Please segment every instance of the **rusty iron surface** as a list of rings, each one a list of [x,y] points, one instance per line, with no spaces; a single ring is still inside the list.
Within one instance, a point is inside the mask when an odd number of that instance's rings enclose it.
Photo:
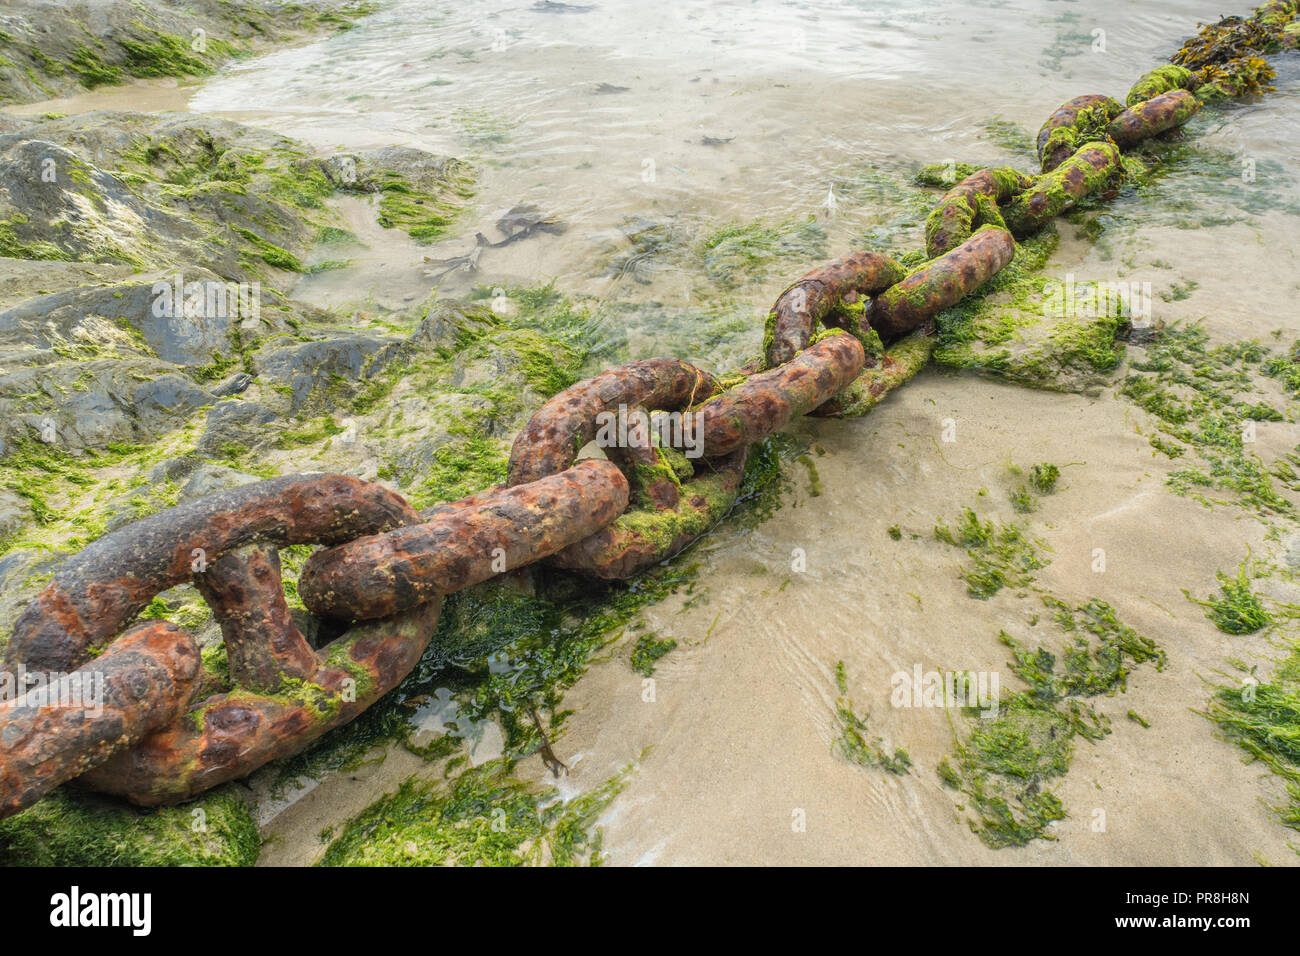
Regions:
[[[341,475],[294,475],[267,480],[223,491],[168,509],[107,534],[64,562],[48,586],[29,604],[15,624],[5,656],[5,667],[11,671],[21,664],[32,670],[67,671],[77,667],[162,591],[191,579],[197,551],[207,564],[240,547],[260,541],[278,546],[306,543],[337,543],[419,519],[402,498],[382,487]]]
[[[292,617],[283,590],[278,550],[265,544],[249,545],[221,558],[203,573],[195,575],[195,586],[211,608],[221,628],[232,681],[237,685],[259,690],[276,690],[285,679],[307,679],[315,672],[318,663],[314,652]]]
[[[796,417],[806,414],[852,382],[865,365],[865,353],[861,342],[847,333],[836,332],[801,351],[789,362],[777,368],[750,376],[744,382],[699,406],[703,452],[706,457],[725,455],[774,433]]]
[[[129,631],[91,663],[59,681],[0,705],[0,817],[9,815],[33,803],[56,786],[87,772],[151,733],[177,723],[189,705],[201,662],[198,647],[189,634],[169,622],[155,621]]]
[[[1111,185],[1123,174],[1120,152],[1112,143],[1092,142],[1080,147],[1073,156],[1056,169],[1037,178],[1034,184],[1014,198],[1003,212],[1007,226],[1015,235],[1031,235],[1056,216],[1068,210],[1081,199]]]
[[[765,354],[766,366],[772,368],[788,362],[807,345],[821,323],[829,318],[843,300],[854,304],[861,297],[877,295],[904,277],[905,269],[893,259],[880,253],[861,251],[838,258],[818,269],[812,270],[783,292],[774,304],[770,318],[772,337]],[[833,322],[838,327],[844,327],[844,322]]]
[[[1005,202],[1032,184],[1033,178],[1008,167],[981,169],[962,180],[944,194],[926,223],[927,255],[933,258],[946,254],[967,240],[979,226],[1002,224],[996,218],[996,205]]]
[[[161,730],[151,734],[83,775],[79,782],[99,792],[116,795],[142,806],[157,806],[181,801],[219,784],[247,775],[272,760],[297,752],[329,730],[350,721],[398,684],[418,662],[434,632],[442,602],[438,598],[388,619],[358,624],[319,652],[320,665],[310,681],[288,686],[275,695],[236,690],[207,699]]]
[[[618,366],[560,392],[538,410],[515,439],[511,450],[507,484],[515,486],[557,473],[572,465],[580,449],[596,437],[600,413],[616,414],[621,406],[629,409],[637,407],[659,410],[679,409],[705,399],[717,391],[717,383],[713,376],[684,361],[673,359],[649,359]]]
[[[1015,249],[1014,240],[1008,230],[986,225],[953,250],[931,261],[874,299],[866,316],[870,326],[886,342],[901,338],[980,287],[1012,260]]]
[[[1078,121],[1080,113],[1085,109],[1094,110],[1101,109],[1107,111],[1108,115],[1116,115],[1122,111],[1121,105],[1111,97],[1097,94],[1088,94],[1069,100],[1055,111],[1039,130],[1036,143],[1037,152],[1043,172],[1050,172],[1058,167],[1074,153],[1074,149],[1067,146],[1058,146],[1048,150],[1048,142],[1055,129],[1074,127]]]
[[[344,619],[374,619],[400,612],[545,557],[596,532],[624,512],[628,503],[628,482],[616,465],[609,461],[586,460],[560,473],[493,493],[473,504],[445,510],[422,523],[359,539],[314,553],[301,571],[298,586],[303,603],[314,613]]]
[[[621,517],[589,537],[560,551],[550,560],[553,565],[611,580],[626,578],[683,550],[724,517],[735,504],[743,478],[748,446],[726,455],[700,460],[695,466],[695,476],[681,485],[678,501],[673,506],[648,509],[655,512],[653,524],[638,522],[636,513]]]
[[[1130,148],[1143,140],[1178,127],[1189,121],[1199,109],[1200,103],[1192,93],[1180,89],[1163,93],[1126,109],[1113,120],[1108,130],[1115,143],[1122,149]]]

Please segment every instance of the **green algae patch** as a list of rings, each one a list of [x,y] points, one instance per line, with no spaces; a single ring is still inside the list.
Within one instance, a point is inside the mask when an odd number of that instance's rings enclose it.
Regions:
[[[328,846],[319,866],[443,866],[601,865],[602,832],[595,821],[626,784],[627,770],[580,795],[564,801],[554,788],[537,789],[511,777],[511,764],[495,760],[464,772],[448,785],[410,778],[394,793],[384,797],[347,823],[343,833]]]
[[[39,240],[25,241],[20,239],[14,227],[15,223],[26,224],[27,219],[19,213],[9,220],[0,219],[0,258],[7,258],[51,261],[70,260],[75,257],[53,243]]]
[[[246,804],[233,788],[227,785],[181,806],[144,810],[92,794],[60,788],[30,808],[0,822],[0,861],[9,866],[252,866],[261,850],[258,829]]]
[[[379,184],[380,200],[377,221],[383,228],[400,228],[417,242],[431,243],[449,236],[464,209],[464,201],[474,194],[473,177],[467,164],[454,160],[448,162],[445,178],[438,189],[423,189],[401,174],[391,171],[383,173]]]
[[[1165,482],[1174,493],[1195,499],[1209,507],[1222,504],[1235,505],[1262,514],[1294,514],[1294,504],[1283,492],[1300,492],[1300,479],[1293,466],[1300,464],[1300,456],[1287,453],[1268,463],[1254,452],[1254,422],[1281,419],[1281,413],[1258,400],[1257,379],[1270,373],[1285,379],[1287,360],[1268,359],[1268,347],[1252,341],[1213,345],[1201,324],[1163,329],[1142,358],[1133,359],[1120,393],[1152,417],[1156,434],[1151,440],[1154,450],[1184,461],[1184,465],[1168,475]]]
[[[938,334],[933,357],[937,364],[1044,389],[1073,392],[1094,392],[1109,383],[1122,358],[1122,346],[1115,341],[1122,324],[1130,315],[1134,291],[1130,286],[1057,279],[1041,274],[1058,241],[1056,233],[1049,231],[1018,242],[1013,261],[980,289],[937,317]]]
[[[1060,468],[1052,463],[1040,463],[1032,466],[1031,472],[1030,483],[1037,492],[1044,495],[1053,493],[1060,476]]]
[[[1179,89],[1188,89],[1193,86],[1194,74],[1192,70],[1176,64],[1164,64],[1146,73],[1134,84],[1126,98],[1125,104],[1130,107],[1163,93]]]
[[[882,738],[873,735],[868,726],[868,716],[861,716],[856,713],[852,699],[848,695],[848,684],[843,660],[836,664],[835,676],[839,695],[836,705],[836,719],[841,732],[833,744],[832,750],[835,755],[851,763],[866,767],[878,767],[891,774],[900,775],[910,773],[912,762],[906,750],[900,747],[893,750],[891,755],[883,745]]]
[[[954,529],[942,523],[936,524],[934,532],[936,539],[965,551],[969,562],[960,574],[971,597],[986,600],[1005,587],[1022,588],[1030,584],[1034,573],[1048,563],[1033,540],[1029,538],[1022,527],[1014,523],[998,525],[993,521],[982,521],[972,509],[966,508],[960,521]]]
[[[1296,626],[1300,619],[1300,606],[1270,601],[1265,608],[1263,600],[1250,592],[1243,565],[1235,580],[1220,573],[1221,600],[1206,610],[1209,615],[1221,615],[1228,633],[1255,633],[1267,627],[1266,635],[1283,630],[1286,640],[1276,642],[1287,654],[1271,662],[1271,675],[1266,678],[1258,677],[1259,664],[1249,668],[1238,660],[1229,662],[1242,674],[1237,683],[1216,682],[1204,716],[1216,724],[1227,738],[1245,751],[1247,761],[1260,761],[1277,776],[1284,788],[1287,800],[1273,808],[1281,823],[1300,832],[1300,642],[1296,638]]]
[[[954,720],[954,752],[940,763],[937,773],[945,786],[965,794],[969,828],[991,849],[1023,846],[1036,839],[1053,839],[1049,825],[1068,816],[1063,803],[1052,789],[1069,770],[1077,737],[1095,743],[1110,734],[1110,720],[1089,702],[1100,696],[1112,696],[1126,689],[1132,666],[1149,662],[1162,670],[1166,656],[1155,644],[1118,621],[1111,606],[1094,598],[1079,607],[1044,595],[1052,620],[1067,642],[1059,653],[1040,646],[1032,650],[1003,631],[998,638],[1012,653],[1011,670],[1027,686],[999,702],[994,717],[980,717],[971,709],[949,715]]]
[[[631,655],[631,665],[633,670],[642,676],[649,677],[653,674],[657,663],[660,659],[677,647],[677,642],[672,638],[661,640],[651,633],[639,637]]]
[[[1027,514],[1037,510],[1037,497],[1054,493],[1060,472],[1058,467],[1049,463],[1040,463],[1032,466],[1027,482],[1018,485],[1012,489],[1009,496],[1013,509],[1018,513]],[[1019,467],[1013,466],[1010,470],[1012,475],[1019,476],[1023,473]]]
[[[1286,803],[1274,808],[1281,823],[1300,832],[1300,644],[1293,644],[1288,656],[1277,663],[1271,680],[1259,681],[1251,674],[1239,685],[1224,684],[1217,686],[1204,715],[1245,752],[1249,761],[1262,761],[1282,782],[1288,799]]]
[[[1234,635],[1243,635],[1256,633],[1272,622],[1272,617],[1257,594],[1253,592],[1243,564],[1234,578],[1220,571],[1216,572],[1220,587],[1220,593],[1205,600],[1191,599],[1204,608],[1207,616],[1221,632]]]
[[[733,288],[745,282],[759,281],[766,277],[772,265],[782,260],[817,261],[827,256],[827,238],[825,230],[814,218],[805,220],[776,223],[734,223],[718,229],[700,241],[697,252],[702,267],[709,280],[726,288]]]

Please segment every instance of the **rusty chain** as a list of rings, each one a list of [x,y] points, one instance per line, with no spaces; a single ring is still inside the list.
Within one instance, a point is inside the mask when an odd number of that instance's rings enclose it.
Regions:
[[[738,498],[748,447],[806,413],[833,417],[845,411],[836,396],[855,386],[875,396],[906,378],[871,346],[931,332],[934,316],[978,289],[1013,259],[1016,236],[1027,236],[1084,199],[1112,191],[1124,177],[1120,151],[1185,124],[1202,105],[1190,90],[1206,78],[1225,83],[1224,64],[1202,68],[1160,67],[1139,79],[1123,104],[1101,94],[1072,98],[1049,117],[1036,139],[1042,173],[1030,176],[1008,167],[982,169],[951,186],[926,221],[926,264],[910,271],[883,253],[854,252],[807,274],[781,293],[770,312],[762,358],[721,379],[678,359],[645,359],[613,368],[556,394],[537,411],[511,446],[507,483],[418,514],[402,497],[380,485],[340,475],[293,475],[266,480],[178,505],[106,535],[67,560],[16,621],[3,663],[10,674],[61,673],[60,683],[0,704],[0,817],[13,814],[67,780],[147,806],[176,802],[302,749],[325,732],[347,722],[394,687],[414,668],[432,637],[443,596],[540,560],[605,579],[626,578],[679,552],[724,518]],[[153,620],[124,629],[159,592],[188,581],[196,585],[220,625],[229,660],[230,688],[211,686],[195,638],[169,621]],[[297,583],[303,603],[313,614],[352,623],[337,639],[315,650],[295,625],[284,596],[277,548],[296,544],[324,545],[307,562]],[[633,421],[620,442],[602,443],[609,459],[577,459],[611,415]],[[1300,12],[1300,0],[1273,0],[1254,11],[1251,22],[1279,31]],[[94,712],[65,702],[92,678],[102,697]],[[654,437],[653,421],[666,412],[690,424]]]

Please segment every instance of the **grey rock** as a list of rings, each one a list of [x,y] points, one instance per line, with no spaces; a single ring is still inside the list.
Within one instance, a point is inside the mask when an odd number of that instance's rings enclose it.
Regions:
[[[0,216],[9,222],[17,241],[25,244],[50,243],[68,258],[104,262],[148,262],[157,258],[156,247],[159,243],[190,246],[203,237],[200,229],[187,219],[145,201],[116,176],[89,164],[59,143],[25,137],[26,131],[0,137],[0,180],[6,187],[0,194]],[[48,182],[43,173],[52,167],[55,178]],[[60,258],[46,254],[34,258]]]
[[[189,416],[194,410],[213,403],[216,397],[181,374],[165,374],[149,382],[141,383],[135,390],[133,396],[135,416],[140,427],[155,433],[161,433]]]
[[[0,594],[4,596],[0,603],[0,637],[0,643],[4,643],[16,620],[31,598],[44,587],[43,576],[55,571],[65,558],[64,554],[56,554],[42,548],[19,548],[0,557]]]
[[[0,373],[0,435],[9,441],[42,436],[47,422],[53,426],[56,441],[62,449],[102,448],[113,442],[137,443],[154,439],[182,422],[196,406],[211,403],[211,397],[176,374],[174,367],[149,358],[89,360],[76,364],[24,367]],[[148,386],[169,375],[173,376],[152,391]],[[137,397],[148,399],[144,406],[137,405]]]
[[[257,477],[226,466],[210,464],[202,464],[194,470],[181,490],[181,500],[189,500],[203,497],[218,491],[236,487],[258,481]]]
[[[454,158],[432,154],[422,150],[409,147],[391,146],[362,152],[337,155],[316,161],[320,169],[337,188],[365,192],[379,192],[395,173],[418,190],[435,194],[446,188],[458,176],[463,174],[465,167],[463,162]]]
[[[289,386],[291,409],[297,413],[307,407],[318,393],[332,384],[336,376],[352,381],[369,378],[378,373],[402,351],[403,342],[394,338],[346,333],[315,341],[272,346],[269,351],[261,351],[253,358],[259,380]]]
[[[30,298],[75,286],[113,282],[129,277],[132,273],[131,266],[121,263],[88,263],[53,260],[33,260],[0,258],[0,313]]]
[[[394,456],[393,460],[398,473],[404,475],[419,475],[427,472],[432,468],[441,449],[464,443],[464,436],[455,434],[450,430],[468,415],[480,416],[492,408],[492,402],[483,395],[453,394],[442,395],[437,401],[416,399],[403,402],[402,417],[405,421],[418,422],[424,427],[425,433]],[[492,438],[499,429],[490,427],[485,429]]]
[[[306,31],[321,32],[347,25],[345,18],[323,19],[317,14],[331,10],[347,16],[349,0],[310,0],[287,4],[277,0],[241,0],[237,5],[224,0],[98,0],[85,4],[58,0],[6,0],[0,10],[0,27],[9,35],[5,47],[6,65],[0,69],[0,102],[26,102],[79,92],[88,66],[101,77],[116,71],[124,81],[134,75],[149,75],[156,65],[139,56],[140,47],[159,44],[159,32],[184,38],[193,73],[211,71],[255,40],[285,40]],[[197,51],[188,48],[191,31],[198,28],[228,44]],[[0,118],[1,132],[8,118]]]
[[[239,394],[246,390],[253,380],[252,376],[244,372],[239,372],[229,377],[211,390],[213,395],[221,397],[227,397]]]
[[[282,416],[273,408],[257,403],[232,399],[218,403],[208,413],[205,430],[196,446],[196,452],[203,457],[221,457],[229,446],[248,448],[260,444],[272,424],[282,421]]]
[[[25,498],[9,490],[0,488],[0,541],[8,538],[20,532],[27,523],[31,520],[32,512],[31,506]]]

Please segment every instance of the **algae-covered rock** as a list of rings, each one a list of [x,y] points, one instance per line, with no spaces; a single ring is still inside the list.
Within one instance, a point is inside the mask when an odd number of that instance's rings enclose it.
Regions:
[[[1059,391],[1093,393],[1110,382],[1122,356],[1115,337],[1130,308],[1117,289],[1100,283],[1044,279],[1042,291],[995,295],[979,300],[969,308],[952,311],[965,313],[940,324],[939,342],[933,357],[941,365],[972,370],[1024,384]]]
[[[7,187],[0,195],[0,255],[31,259],[121,262],[140,268],[208,269],[225,279],[287,284],[283,273],[302,271],[301,259],[323,227],[335,221],[323,202],[334,190],[321,172],[305,161],[299,145],[279,135],[219,119],[179,113],[143,114],[113,110],[51,119],[33,119],[0,137],[0,179]]]
[[[255,863],[260,849],[259,834],[249,808],[232,786],[223,787],[183,805],[152,810],[138,809],[117,801],[62,787],[23,812],[0,821],[0,865],[15,866],[249,866]]]
[[[1122,347],[1115,342],[1123,321],[1150,311],[1149,289],[1123,283],[1080,282],[1068,274],[1064,280],[1046,275],[1041,271],[1057,244],[1057,235],[1050,233],[1019,242],[1012,262],[978,292],[937,316],[938,335],[933,359],[942,366],[973,371],[1035,387],[1062,391],[1092,393],[1109,383],[1122,357]]]
[[[198,370],[239,348],[241,340],[289,330],[282,313],[272,309],[270,295],[250,284],[228,283],[210,270],[192,268],[184,272],[153,271],[122,282],[83,285],[27,299],[0,312],[0,347],[100,351],[142,355]]]
[[[24,498],[10,491],[0,489],[0,540],[7,538],[19,531],[31,518],[31,507]]]
[[[237,4],[219,0],[103,0],[82,4],[29,0],[6,0],[0,25],[0,103],[34,101],[127,81],[134,77],[203,76],[233,58],[251,54],[255,43],[291,39],[306,33],[345,29],[375,5],[357,0],[307,0],[287,4],[271,0],[242,0]]]
[[[434,155],[414,148],[392,146],[353,154],[343,154],[318,161],[319,168],[331,184],[338,189],[380,195],[377,222],[386,228],[401,228],[417,241],[430,242],[446,236],[467,200],[473,193],[473,172],[468,164],[456,158]]]
[[[150,440],[183,422],[188,411],[207,401],[200,388],[171,378],[170,395],[185,404],[167,406],[151,400],[169,393],[168,383],[154,387],[152,383],[174,371],[174,367],[148,357],[73,361],[56,365],[38,364],[0,374],[0,435],[8,447],[36,440],[66,452],[84,449],[104,449],[115,443],[136,443]]]
[[[337,379],[356,381],[374,376],[384,369],[401,350],[401,340],[391,337],[351,333],[339,333],[318,340],[306,342],[287,342],[273,341],[269,347],[254,357],[255,378],[288,389],[292,411],[298,412],[307,406]]]

